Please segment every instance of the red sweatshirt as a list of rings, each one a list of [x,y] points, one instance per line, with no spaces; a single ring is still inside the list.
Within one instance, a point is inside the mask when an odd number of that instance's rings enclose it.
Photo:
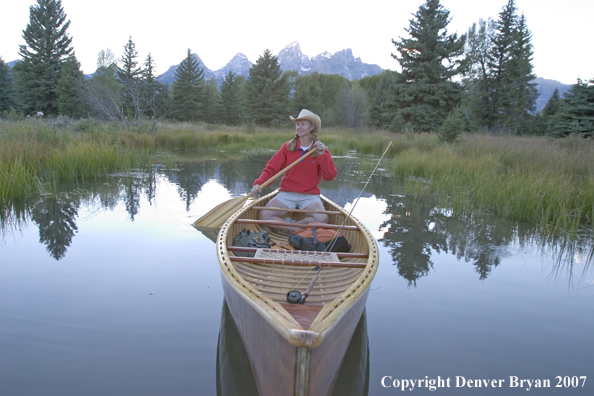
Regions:
[[[322,179],[329,181],[333,180],[338,174],[330,153],[327,149],[321,156],[313,157],[309,156],[287,171],[282,177],[279,189],[281,191],[320,195],[320,190],[318,185]],[[287,166],[297,160],[303,153],[300,147],[299,140],[297,140],[296,148],[291,152],[288,147],[289,142],[286,142],[269,161],[259,178],[255,180],[253,184],[261,185]]]

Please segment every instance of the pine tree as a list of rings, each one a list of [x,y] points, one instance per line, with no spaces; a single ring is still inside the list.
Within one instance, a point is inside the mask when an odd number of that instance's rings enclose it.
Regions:
[[[156,126],[161,119],[174,113],[168,87],[167,85],[159,82],[156,76],[156,64],[150,52],[144,62],[140,80],[141,96],[142,107],[144,108],[144,114],[150,118],[152,122],[152,126],[149,132],[154,133]]]
[[[141,85],[142,68],[138,65],[138,53],[130,35],[128,42],[124,46],[124,52],[119,61],[121,65],[116,68],[116,74],[118,78],[123,85],[124,89],[122,92],[122,103],[125,115],[129,118],[137,119],[137,125],[140,125],[140,117],[143,111]]]
[[[78,118],[86,116],[88,112],[87,108],[82,102],[82,94],[85,82],[83,73],[80,69],[80,64],[73,53],[67,58],[62,66],[61,73],[57,86],[59,113],[66,116]]]
[[[503,121],[509,129],[517,133],[529,122],[536,110],[536,100],[538,96],[536,85],[532,82],[536,77],[533,73],[533,68],[532,64],[533,56],[533,51],[531,41],[532,36],[526,25],[525,15],[522,15],[519,19],[518,23],[514,32],[515,37],[511,51],[511,57],[508,68],[508,80],[510,84],[510,88],[508,91],[510,107],[507,110],[507,118]]]
[[[373,126],[380,128],[388,129],[392,123],[394,118],[393,110],[390,104],[390,98],[393,87],[395,85],[400,81],[399,73],[389,70],[387,70],[381,73],[381,78],[370,107],[370,119]]]
[[[438,140],[443,143],[454,143],[460,140],[460,134],[464,131],[465,125],[464,113],[461,107],[457,107],[451,112],[440,127],[438,131]]]
[[[16,110],[17,104],[16,94],[13,77],[10,68],[4,61],[0,56],[0,117],[3,113],[7,113],[11,111]]]
[[[144,65],[144,69],[141,70],[141,75],[143,80],[148,83],[151,84],[155,82],[156,81],[155,70],[155,62],[150,53],[149,53],[145,61]]]
[[[204,97],[203,110],[202,108],[203,116],[202,118],[205,122],[213,124],[221,122],[218,116],[218,107],[220,99],[220,94],[218,90],[217,83],[214,75],[206,84],[205,88]]]
[[[202,118],[202,110],[204,99],[204,83],[203,79],[204,72],[196,58],[191,53],[191,49],[188,49],[186,58],[180,64],[175,72],[176,81],[172,85],[172,97],[173,105],[177,110],[175,115],[178,120],[183,121],[196,121]]]
[[[137,61],[138,55],[135,44],[130,35],[128,42],[124,46],[124,53],[120,59],[121,66],[118,66],[117,71],[117,76],[124,84],[129,81],[137,80],[142,74],[142,70]]]
[[[553,93],[547,102],[545,106],[541,112],[542,117],[549,117],[553,116],[559,111],[560,107],[560,100],[561,100],[558,89],[556,87]]]
[[[219,114],[220,122],[226,125],[238,125],[243,121],[245,114],[245,99],[242,93],[242,86],[245,82],[244,78],[231,71],[229,71],[225,76],[221,86],[221,90],[219,100]]]
[[[273,55],[270,50],[266,49],[249,71],[249,80],[247,84],[249,113],[251,119],[257,124],[267,126],[285,121],[288,117],[289,109],[288,110],[290,88],[286,75],[283,75],[277,57]]]
[[[450,111],[459,103],[462,91],[460,85],[452,81],[452,78],[462,73],[466,66],[465,61],[459,57],[463,54],[466,36],[448,35],[449,11],[441,6],[439,0],[427,0],[410,21],[410,26],[406,31],[411,37],[392,41],[401,56],[391,54],[400,64],[402,68],[398,84],[393,85],[387,110],[393,115],[391,129],[409,128],[418,131],[436,131]]]
[[[534,111],[537,94],[536,87],[531,82],[535,77],[532,73],[532,60],[533,52],[531,42],[531,34],[527,27],[524,15],[518,18],[515,0],[509,0],[500,13],[499,18],[494,24],[494,32],[491,39],[492,45],[488,60],[490,97],[490,105],[487,111],[490,116],[485,125],[490,129],[499,129],[503,128],[517,133],[527,121],[530,116]]]
[[[479,20],[478,27],[476,23],[470,28],[468,32],[465,51],[469,67],[463,80],[463,84],[467,93],[465,107],[469,109],[472,123],[476,126],[482,126],[493,123],[493,112],[494,107],[492,103],[492,82],[490,78],[490,70],[488,66],[489,55],[491,50],[491,40],[493,35],[494,27],[493,21],[489,18],[488,20]]]
[[[57,115],[59,110],[57,86],[61,71],[62,65],[67,57],[72,53],[73,49],[70,45],[72,40],[66,33],[71,22],[67,19],[60,0],[38,0],[36,5],[30,7],[30,18],[29,23],[23,33],[23,38],[27,44],[19,46],[19,53],[21,57],[21,61],[15,65],[14,69],[17,82],[22,93],[26,113],[41,111],[47,115]]]
[[[587,82],[578,79],[577,84],[573,85],[568,93],[567,92],[561,100],[559,109],[555,115],[551,118],[552,132],[553,136],[558,137],[562,137],[574,134],[585,138],[594,136],[594,79]]]
[[[149,53],[144,63],[144,68],[140,72],[141,99],[146,105],[144,114],[151,118],[155,115],[154,110],[151,102],[155,100],[158,90],[158,82],[155,75],[155,63],[150,53]]]
[[[514,31],[517,23],[516,7],[513,0],[509,0],[508,4],[502,10],[499,15],[499,19],[494,22],[494,33],[491,38],[492,43],[488,61],[491,99],[487,110],[490,116],[486,126],[490,129],[498,129],[502,127],[505,110],[509,109],[511,102],[509,92],[511,88],[511,77],[508,73],[508,68],[516,35]]]

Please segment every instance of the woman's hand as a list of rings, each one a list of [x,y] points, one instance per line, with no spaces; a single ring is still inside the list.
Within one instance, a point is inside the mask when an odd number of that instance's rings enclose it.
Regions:
[[[315,154],[315,156],[319,156],[323,154],[326,150],[326,147],[321,141],[317,140],[316,141],[314,145],[314,146],[317,151]]]
[[[253,186],[251,190],[250,195],[254,196],[258,195],[260,191],[259,186],[259,184],[258,186],[257,184]]]

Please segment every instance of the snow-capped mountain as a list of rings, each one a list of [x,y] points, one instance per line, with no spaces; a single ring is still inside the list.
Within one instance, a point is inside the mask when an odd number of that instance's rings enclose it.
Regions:
[[[278,57],[280,66],[283,71],[292,70],[296,70],[301,74],[309,74],[313,72],[317,72],[327,74],[339,74],[350,80],[356,80],[364,77],[381,73],[383,69],[377,65],[363,63],[360,58],[354,58],[351,49],[342,50],[333,55],[327,51],[314,57],[310,58],[302,53],[298,42],[293,42],[288,45],[279,52]],[[249,77],[249,70],[252,64],[244,54],[238,53],[227,65],[217,71],[212,71],[206,67],[198,55],[193,53],[200,65],[204,70],[204,79],[207,81],[214,76],[219,88],[225,76],[229,71],[244,76],[247,80]],[[179,65],[172,66],[158,78],[159,81],[170,85],[175,81],[175,71]]]

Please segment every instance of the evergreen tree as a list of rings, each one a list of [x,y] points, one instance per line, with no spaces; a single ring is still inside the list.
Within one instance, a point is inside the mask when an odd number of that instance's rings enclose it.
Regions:
[[[571,134],[575,134],[585,138],[594,136],[594,79],[588,83],[578,79],[578,83],[571,87],[570,91],[566,93],[560,103],[560,108],[551,119],[553,137],[563,137]]]
[[[174,108],[176,108],[176,118],[181,121],[196,121],[202,118],[202,110],[204,99],[204,72],[196,58],[191,53],[191,49],[188,48],[186,57],[180,64],[175,73],[176,80],[172,85],[172,99]]]
[[[4,61],[0,56],[0,117],[3,113],[7,113],[11,111],[16,110],[17,104],[16,92],[12,75],[10,68]]]
[[[20,62],[14,66],[15,76],[21,92],[26,112],[30,113],[40,111],[47,115],[57,115],[59,110],[57,86],[61,71],[62,65],[67,57],[72,53],[73,49],[70,45],[72,40],[66,33],[71,22],[67,19],[60,0],[38,0],[36,5],[30,7],[30,18],[29,23],[23,33],[23,38],[27,44],[19,46]]]
[[[559,111],[560,107],[560,100],[561,100],[558,89],[556,87],[552,95],[547,102],[545,106],[541,112],[541,115],[545,117],[551,117],[553,116]]]
[[[150,84],[154,83],[156,81],[155,70],[155,63],[150,53],[149,53],[145,61],[144,65],[144,69],[141,70],[141,74],[143,81],[144,81]]]
[[[286,75],[282,73],[277,57],[273,55],[270,50],[266,49],[249,71],[249,80],[247,84],[249,113],[251,118],[256,124],[269,126],[275,123],[284,122],[287,118],[289,101],[290,87]]]
[[[121,66],[118,66],[117,71],[117,76],[124,84],[129,81],[137,80],[142,74],[142,70],[137,61],[138,55],[135,44],[130,35],[128,42],[124,46],[124,53],[120,59]]]
[[[392,86],[387,110],[392,116],[391,129],[400,130],[407,128],[418,131],[436,131],[450,111],[459,103],[462,91],[460,85],[452,81],[452,78],[462,73],[466,66],[465,61],[459,57],[463,54],[466,36],[448,35],[449,11],[441,6],[439,0],[427,0],[410,21],[410,26],[406,31],[411,37],[392,41],[400,55],[391,55],[400,63],[402,70],[398,84]]]
[[[125,115],[129,118],[133,118],[137,120],[138,126],[140,122],[140,117],[143,111],[142,100],[141,96],[142,92],[141,84],[142,70],[138,63],[138,53],[130,35],[128,42],[124,46],[124,52],[119,61],[121,65],[116,68],[116,74],[118,78],[123,85],[124,89],[122,92],[122,103]]]
[[[222,123],[218,116],[219,108],[220,95],[218,89],[216,80],[214,76],[206,83],[205,90],[204,100],[203,107],[203,116],[202,118],[205,122],[213,124],[216,123]]]
[[[488,62],[490,86],[490,105],[487,110],[490,116],[486,126],[490,129],[498,129],[502,127],[502,120],[505,109],[509,109],[510,103],[511,76],[507,74],[515,38],[516,38],[515,29],[517,22],[516,8],[513,0],[509,0],[508,4],[502,10],[499,15],[499,19],[494,22],[494,32],[491,38],[491,49],[489,55]]]
[[[221,90],[219,100],[219,116],[220,122],[226,125],[238,125],[243,121],[245,114],[245,99],[242,90],[242,86],[245,82],[244,78],[230,71],[225,76],[221,86]]]
[[[471,116],[471,122],[476,126],[484,126],[488,124],[493,124],[493,112],[494,107],[492,103],[492,82],[490,78],[490,70],[488,66],[489,55],[491,50],[491,39],[493,35],[494,27],[493,21],[490,18],[486,21],[481,19],[478,23],[478,28],[476,23],[470,28],[468,32],[465,51],[469,67],[463,80],[463,84],[466,89],[467,97],[465,107],[469,109]]]
[[[560,109],[561,104],[561,100],[558,89],[555,89],[553,93],[547,102],[542,111],[537,114],[534,118],[532,125],[534,130],[534,135],[547,135],[552,134],[553,124],[553,117]]]
[[[144,110],[144,114],[150,118],[152,122],[152,126],[149,132],[154,133],[156,126],[161,119],[170,115],[175,112],[172,106],[169,90],[167,85],[159,82],[156,76],[156,64],[150,53],[149,53],[143,65],[144,67],[141,71],[140,83],[141,93],[141,98],[142,106]]]
[[[523,14],[519,19],[514,34],[515,38],[511,50],[511,58],[509,62],[507,73],[510,87],[507,91],[509,106],[506,110],[507,116],[504,122],[507,128],[517,133],[529,122],[535,112],[536,107],[535,103],[538,96],[536,85],[532,82],[536,77],[532,72],[533,51],[531,41],[532,36],[526,25],[526,21]]]
[[[80,64],[73,53],[67,58],[62,66],[61,73],[57,86],[59,113],[66,116],[78,118],[86,116],[88,112],[87,108],[81,99],[85,83],[83,74],[80,68]]]
[[[526,122],[534,111],[537,95],[536,86],[530,82],[536,77],[532,74],[532,55],[531,34],[526,25],[525,16],[518,18],[515,0],[509,0],[499,15],[499,19],[495,23],[495,30],[491,40],[492,46],[488,61],[491,99],[488,111],[491,116],[487,123],[488,129],[497,129],[504,128],[517,133]]]
[[[388,129],[392,123],[394,118],[393,110],[390,105],[389,101],[394,84],[395,86],[400,80],[399,73],[387,70],[381,73],[381,77],[370,107],[370,123],[375,127]]]
[[[140,70],[140,79],[141,99],[145,106],[143,106],[145,115],[152,118],[155,114],[155,100],[157,100],[157,96],[162,90],[162,85],[157,80],[155,74],[155,63],[150,53],[149,53],[143,65],[145,67]]]
[[[460,140],[460,134],[464,131],[465,123],[464,114],[461,107],[457,107],[451,112],[443,123],[440,127],[438,131],[438,138],[440,142],[445,143],[454,143]]]

